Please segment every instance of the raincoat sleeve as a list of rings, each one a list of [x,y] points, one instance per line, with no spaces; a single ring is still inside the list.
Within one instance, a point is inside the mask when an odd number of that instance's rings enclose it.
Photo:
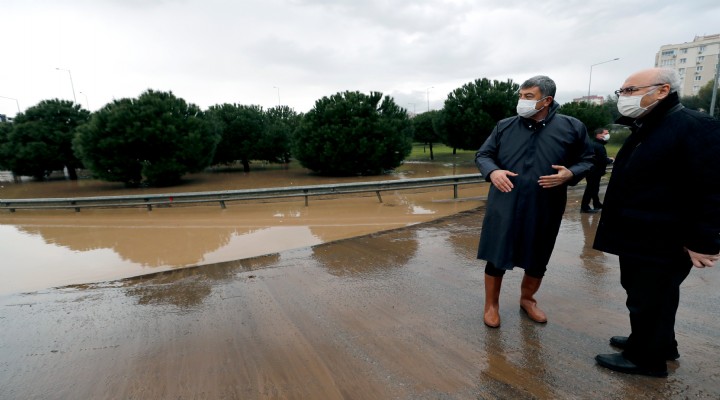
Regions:
[[[574,130],[577,136],[574,144],[572,147],[571,160],[570,165],[566,166],[573,174],[573,178],[568,183],[569,186],[575,186],[585,177],[592,167],[593,165],[595,154],[592,143],[582,122],[575,120],[574,123]]]
[[[481,173],[484,177],[486,181],[490,181],[490,173],[501,168],[497,164],[498,145],[499,145],[498,124],[477,152],[475,156],[475,163]]]
[[[720,178],[720,156],[720,121],[709,118],[694,122],[692,133],[683,136],[683,142],[678,150],[678,158],[686,160],[689,179],[687,187],[693,189],[684,197],[686,204],[682,204],[685,223],[685,246],[692,251],[702,254],[712,255],[720,253]]]

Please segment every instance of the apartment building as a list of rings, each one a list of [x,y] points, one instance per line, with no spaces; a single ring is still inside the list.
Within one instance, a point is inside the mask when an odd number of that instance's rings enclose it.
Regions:
[[[655,67],[673,68],[677,70],[681,78],[682,82],[679,92],[679,96],[691,96],[697,94],[700,88],[704,86],[715,77],[716,67],[720,59],[720,34],[696,36],[693,41],[680,44],[670,44],[661,46],[660,51],[656,54]]]

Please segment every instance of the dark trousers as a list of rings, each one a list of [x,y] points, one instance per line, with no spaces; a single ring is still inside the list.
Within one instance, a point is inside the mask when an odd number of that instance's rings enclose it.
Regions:
[[[680,286],[689,274],[692,265],[688,257],[660,262],[654,262],[628,256],[620,256],[621,283],[627,294],[626,304],[630,315],[631,333],[623,356],[637,365],[653,370],[666,370],[666,355],[672,349],[677,349],[674,328],[679,301]]]
[[[487,262],[485,269],[485,273],[491,276],[496,277],[501,277],[505,275],[506,270],[498,268],[491,262]],[[543,278],[546,271],[546,267],[544,268],[526,269],[525,274],[531,277],[541,279]]]
[[[602,204],[599,197],[599,190],[601,178],[603,176],[591,173],[586,176],[586,182],[587,184],[582,198],[581,205],[581,209],[589,209],[591,199],[593,203],[593,208],[601,208]]]

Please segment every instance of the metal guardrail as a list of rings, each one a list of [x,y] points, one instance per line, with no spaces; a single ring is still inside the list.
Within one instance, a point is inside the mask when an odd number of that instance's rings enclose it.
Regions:
[[[309,196],[320,196],[375,192],[380,202],[382,203],[381,191],[412,189],[446,186],[453,186],[454,198],[458,198],[458,185],[485,183],[485,178],[480,174],[466,174],[449,176],[369,182],[269,188],[223,191],[174,193],[137,195],[64,198],[17,199],[0,199],[0,209],[6,209],[13,213],[17,209],[74,209],[78,212],[83,208],[146,207],[149,212],[156,206],[170,206],[174,204],[204,203],[217,202],[223,210],[228,202],[233,201],[301,197],[305,198],[305,206],[309,206]]]

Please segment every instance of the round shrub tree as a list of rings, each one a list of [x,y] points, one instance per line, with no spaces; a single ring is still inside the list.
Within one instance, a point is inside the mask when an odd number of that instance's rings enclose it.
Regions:
[[[406,111],[395,104],[392,99],[377,92],[372,92],[369,96],[359,92],[346,91],[316,101],[314,108],[305,115],[293,136],[293,156],[305,167],[321,175],[343,176],[360,175],[376,175],[397,167],[410,153],[412,146],[412,131]]]
[[[52,171],[67,169],[69,177],[73,180],[77,179],[76,168],[81,166],[72,149],[72,143],[77,127],[87,122],[90,116],[90,112],[81,108],[81,106],[70,101],[54,99],[45,100],[17,115],[13,123],[6,125],[13,127],[7,135],[3,159],[3,165],[10,170],[17,176],[23,175],[32,176],[37,180],[41,180],[48,176]]]
[[[95,113],[88,123],[79,128],[73,146],[76,153],[97,178],[109,181],[123,182],[128,186],[137,186],[144,184],[151,186],[164,186],[177,184],[185,173],[200,171],[210,164],[220,137],[206,120],[202,111],[195,104],[187,104],[183,99],[175,97],[171,92],[159,92],[148,90],[136,99],[122,99],[113,101]]]

